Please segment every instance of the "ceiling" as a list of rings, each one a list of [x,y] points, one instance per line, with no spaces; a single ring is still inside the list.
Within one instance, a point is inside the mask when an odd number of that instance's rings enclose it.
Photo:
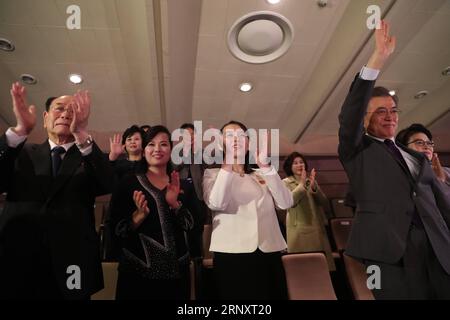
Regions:
[[[36,105],[40,114],[44,111],[44,103],[47,97],[75,92],[79,89],[88,89],[93,97],[89,128],[101,147],[108,152],[108,137],[133,124],[164,124],[172,130],[184,122],[203,120],[203,128],[218,127],[232,119],[241,121],[251,128],[280,129],[280,152],[284,155],[294,150],[313,155],[335,155],[337,147],[338,114],[353,77],[367,61],[373,48],[372,31],[366,28],[367,7],[373,4],[380,5],[384,16],[392,25],[392,32],[398,39],[397,49],[377,83],[396,90],[400,100],[401,113],[400,129],[417,121],[429,126],[435,137],[438,151],[450,152],[450,77],[440,74],[450,63],[450,0],[329,0],[326,7],[320,8],[315,0],[282,0],[278,5],[271,5],[263,0],[0,0],[0,38],[9,38],[17,49],[12,52],[0,52],[0,131],[15,124],[8,88],[23,72],[37,76],[38,84],[27,87],[29,102]],[[248,64],[237,59],[229,52],[226,41],[229,29],[236,20],[252,11],[274,11],[286,17],[293,25],[294,35],[292,46],[280,59],[264,64]],[[66,28],[67,7],[74,4],[81,8],[81,30],[70,30]],[[76,87],[67,80],[68,73],[81,73],[85,81]],[[38,127],[32,134],[30,141],[42,141],[45,137],[41,118]],[[254,89],[248,93],[239,92],[238,85],[242,82],[253,82]],[[420,100],[414,99],[414,94],[422,90],[428,90],[430,95]]]

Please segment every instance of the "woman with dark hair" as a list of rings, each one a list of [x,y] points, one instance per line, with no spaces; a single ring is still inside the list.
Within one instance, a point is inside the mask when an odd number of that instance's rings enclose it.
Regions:
[[[211,210],[213,215],[210,251],[214,252],[214,275],[220,299],[285,299],[287,294],[283,267],[281,260],[281,251],[286,250],[286,244],[279,227],[275,210],[275,205],[281,209],[286,209],[292,206],[292,196],[281,180],[277,172],[272,166],[268,165],[264,153],[255,152],[255,159],[259,169],[252,169],[249,159],[249,140],[247,129],[243,124],[236,121],[231,121],[222,127],[221,131],[224,143],[223,147],[225,158],[221,168],[213,169],[207,169],[204,174],[203,182],[204,200]]]
[[[411,125],[407,128],[402,130],[397,134],[396,138],[396,142],[400,143],[409,148],[418,152],[423,153],[430,162],[431,162],[433,170],[435,173],[438,179],[450,187],[450,168],[442,167],[438,157],[437,153],[434,153],[434,146],[435,146],[431,132],[424,126],[416,123]]]
[[[321,251],[325,252],[327,259],[330,272],[336,269],[330,245],[325,228],[325,223],[326,219],[322,208],[328,208],[328,200],[320,188],[315,179],[315,169],[312,169],[309,178],[307,178],[308,165],[304,156],[297,152],[293,152],[287,158],[284,164],[284,170],[287,176],[283,181],[292,193],[294,204],[292,208],[288,209],[286,223],[288,252],[292,253]]]
[[[114,169],[116,176],[116,181],[120,181],[121,178],[127,174],[137,172],[142,169],[142,163],[143,143],[145,135],[144,131],[136,125],[133,125],[126,129],[121,138],[120,135],[116,134],[110,140],[110,147],[109,160]],[[126,159],[118,159],[125,150],[126,155]]]
[[[116,234],[120,240],[121,251],[116,299],[189,299],[189,255],[185,241],[184,231],[192,228],[192,218],[179,199],[180,195],[180,184],[178,172],[171,170],[170,159],[172,147],[171,134],[164,126],[153,126],[148,133],[144,155],[147,166],[147,172],[126,176],[112,195],[113,202],[116,204],[112,210],[112,220]]]

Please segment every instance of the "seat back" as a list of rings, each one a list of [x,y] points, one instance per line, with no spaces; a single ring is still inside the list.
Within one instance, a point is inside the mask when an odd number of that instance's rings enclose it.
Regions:
[[[355,300],[374,300],[374,296],[367,286],[367,276],[364,264],[353,258],[344,254],[343,257],[347,278],[353,293]]]
[[[337,218],[353,217],[354,215],[353,209],[345,205],[345,199],[339,198],[337,199],[332,199],[331,202],[332,207],[334,215]]]
[[[335,300],[337,299],[331,280],[325,255],[322,253],[298,253],[285,255],[282,258],[283,265],[285,270],[289,300]]]
[[[103,275],[104,279],[104,288],[98,292],[91,296],[91,300],[115,300],[118,274],[118,262],[102,262]]]
[[[353,218],[333,218],[330,222],[333,239],[337,249],[340,254],[345,250],[350,233],[353,221]]]
[[[203,238],[203,266],[209,268],[211,268],[213,263],[213,254],[214,253],[209,250],[211,241],[212,229],[212,225],[210,224],[206,224],[204,225]]]

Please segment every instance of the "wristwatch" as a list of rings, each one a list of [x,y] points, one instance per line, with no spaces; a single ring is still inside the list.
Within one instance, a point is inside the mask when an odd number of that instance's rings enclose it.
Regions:
[[[78,143],[76,144],[79,149],[83,149],[88,147],[89,146],[93,144],[93,139],[91,135],[88,135],[87,139],[82,143]]]

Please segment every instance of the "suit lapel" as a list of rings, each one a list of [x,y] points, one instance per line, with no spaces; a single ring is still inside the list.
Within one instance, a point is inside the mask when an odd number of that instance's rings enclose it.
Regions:
[[[51,165],[50,146],[47,140],[44,144],[36,145],[30,149],[31,151],[30,157],[34,167],[34,170],[40,184],[40,191],[44,193],[48,191],[52,183],[52,172]]]
[[[425,163],[427,160],[425,155],[414,150],[408,148],[400,144],[397,145],[402,149],[402,150],[418,160],[419,164],[419,173],[417,177],[417,181],[421,180],[420,179],[423,175],[424,171]]]
[[[368,136],[371,140],[379,145],[388,153],[391,158],[397,162],[397,163],[406,174],[411,181],[414,182],[414,179],[408,167],[405,167],[404,163],[395,157],[386,145],[382,142],[372,138],[373,137]]]

